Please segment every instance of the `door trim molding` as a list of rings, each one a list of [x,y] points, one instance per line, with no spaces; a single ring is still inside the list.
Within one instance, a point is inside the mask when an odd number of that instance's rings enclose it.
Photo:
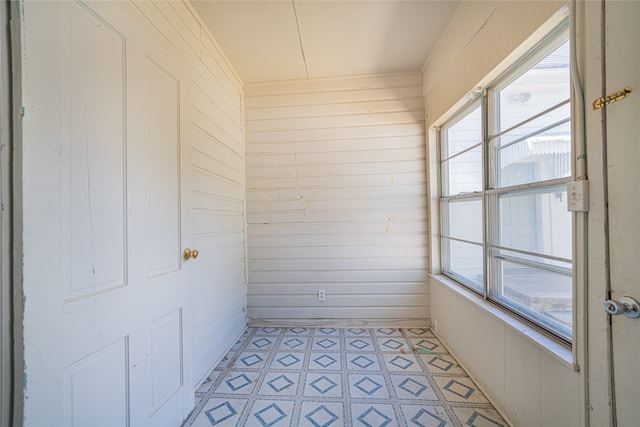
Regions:
[[[3,209],[0,213],[0,236],[1,240],[0,253],[1,257],[0,272],[0,347],[1,351],[0,366],[0,425],[8,425],[11,421],[13,372],[12,329],[12,317],[11,290],[10,271],[11,262],[10,251],[11,240],[6,225],[10,217],[9,212]],[[11,146],[11,100],[10,45],[9,6],[8,1],[1,1],[0,6],[0,64],[0,147],[0,196],[3,206],[8,199],[7,195],[8,181],[11,175],[8,168],[10,161],[8,157]]]
[[[13,419],[13,407],[14,403],[13,390],[15,377],[13,368],[14,364],[13,335],[14,313],[11,276],[12,264],[11,201],[12,121],[13,112],[12,103],[12,43],[12,33],[10,23],[10,2],[3,0],[0,5],[0,60],[0,199],[3,207],[0,211],[0,316],[1,320],[0,331],[0,347],[1,351],[0,376],[0,425],[10,425]]]
[[[0,176],[2,183],[0,193],[4,207],[0,216],[0,223],[2,239],[2,271],[1,284],[3,295],[8,297],[3,305],[11,311],[3,316],[3,325],[7,324],[7,329],[10,335],[6,355],[4,345],[2,357],[9,357],[10,383],[8,390],[3,382],[2,398],[3,412],[5,404],[9,405],[6,417],[9,425],[19,426],[24,424],[23,409],[24,388],[27,384],[24,377],[23,306],[22,269],[22,166],[22,115],[21,111],[22,87],[22,49],[21,45],[22,1],[0,0],[0,17],[3,35],[2,57],[3,65],[2,85],[8,84],[10,90],[6,92],[7,110],[2,112],[7,120],[8,128],[7,139],[2,142],[4,149],[0,155],[1,167]],[[11,396],[4,396],[6,390]],[[0,422],[6,422],[3,417]]]

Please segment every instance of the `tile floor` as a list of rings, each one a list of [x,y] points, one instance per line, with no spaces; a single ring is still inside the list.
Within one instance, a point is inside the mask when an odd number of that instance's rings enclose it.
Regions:
[[[483,427],[508,425],[454,359],[428,329],[294,328],[249,328],[196,392],[196,407],[183,426],[255,426],[259,427],[300,426],[326,427],[353,426],[377,427],[394,426],[470,426]]]

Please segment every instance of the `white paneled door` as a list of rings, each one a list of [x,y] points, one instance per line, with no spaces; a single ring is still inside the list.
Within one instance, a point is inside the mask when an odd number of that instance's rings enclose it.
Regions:
[[[190,147],[183,136],[188,131],[186,81],[175,52],[165,47],[131,2],[25,2],[23,12],[23,140],[25,343],[25,424],[31,426],[78,426],[179,425],[193,405],[190,344],[189,267],[198,260],[182,258],[188,234],[188,171]]]
[[[640,228],[637,223],[640,213],[640,199],[638,195],[638,161],[640,154],[640,54],[636,44],[640,38],[640,28],[637,21],[640,16],[640,2],[607,1],[605,5],[606,29],[606,94],[630,87],[633,91],[630,96],[606,107],[607,168],[608,180],[609,236],[611,279],[611,299],[617,301],[626,296],[640,300],[640,266],[637,259],[640,249]],[[640,346],[640,318],[629,318],[622,315],[616,315],[611,317],[612,335],[613,376],[617,427],[638,425],[638,404],[640,400],[640,365],[638,361],[638,350]]]

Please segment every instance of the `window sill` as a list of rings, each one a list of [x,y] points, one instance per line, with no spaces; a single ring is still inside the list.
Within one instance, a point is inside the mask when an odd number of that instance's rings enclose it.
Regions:
[[[442,275],[430,275],[431,282],[434,282],[453,292],[483,311],[520,334],[567,367],[575,371],[579,371],[579,367],[575,360],[572,350],[545,335],[533,327],[523,322],[484,300],[472,292],[467,290],[462,286]]]

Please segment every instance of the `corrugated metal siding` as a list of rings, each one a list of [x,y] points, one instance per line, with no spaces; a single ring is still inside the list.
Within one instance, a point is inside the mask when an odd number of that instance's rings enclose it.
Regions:
[[[249,315],[253,318],[425,319],[429,317],[429,293],[426,285],[427,265],[426,190],[424,116],[421,74],[410,74],[332,79],[246,86],[245,93],[248,253],[249,271]],[[326,302],[318,302],[317,291],[326,290]]]
[[[243,140],[242,83],[189,3],[170,1],[152,2],[135,2],[136,6],[165,38],[183,57],[190,69],[191,81],[188,90],[191,98],[191,128],[190,132],[191,158],[190,230],[188,236],[183,236],[183,241],[200,252],[199,258],[191,263],[192,273],[191,282],[193,334],[192,343],[194,379],[202,379],[231,347],[246,325],[246,284],[244,200],[244,144]]]

